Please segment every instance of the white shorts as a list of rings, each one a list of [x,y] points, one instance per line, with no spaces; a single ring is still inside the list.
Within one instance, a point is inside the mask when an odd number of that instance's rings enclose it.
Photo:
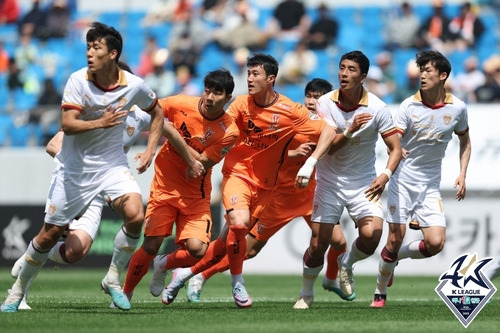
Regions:
[[[359,220],[364,217],[369,216],[379,217],[383,220],[383,211],[380,200],[374,202],[367,199],[364,192],[369,187],[369,183],[365,186],[361,186],[356,189],[339,189],[323,185],[317,182],[314,198],[312,215],[311,220],[315,222],[335,224],[339,221],[342,215],[344,208],[346,208],[350,216],[356,225]]]
[[[445,214],[440,193],[439,188],[434,185],[426,184],[404,184],[391,180],[388,191],[387,206],[388,213],[386,219],[388,223],[406,224],[408,222],[418,222],[419,227],[440,226],[446,227],[446,223]]]
[[[98,229],[101,221],[102,213],[103,208],[106,203],[102,196],[97,196],[91,203],[83,215],[78,219],[72,220],[69,224],[69,230],[83,230],[94,240],[97,234]]]
[[[46,223],[62,226],[68,225],[73,219],[81,217],[96,197],[102,196],[106,202],[111,202],[123,195],[130,193],[141,193],[139,186],[126,166],[117,166],[104,173],[95,174],[92,180],[83,184],[79,182],[79,178],[77,174],[68,174],[62,167],[58,172],[50,188],[46,210],[45,219]]]

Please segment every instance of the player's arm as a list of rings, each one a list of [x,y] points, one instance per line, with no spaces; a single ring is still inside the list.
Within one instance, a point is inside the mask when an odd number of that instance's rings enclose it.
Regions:
[[[62,109],[61,125],[62,129],[66,135],[73,135],[81,133],[100,128],[106,128],[115,126],[123,123],[128,111],[124,110],[119,110],[118,106],[113,107],[110,104],[106,109],[101,118],[92,120],[85,120],[79,119],[80,111],[75,109],[65,108]]]
[[[471,142],[468,130],[465,134],[458,135],[460,147],[459,153],[460,167],[460,173],[455,182],[454,187],[458,189],[455,198],[460,201],[464,199],[466,195],[466,175],[469,162],[471,154]]]
[[[170,122],[166,120],[163,121],[162,133],[168,140],[169,142],[184,160],[188,166],[187,172],[187,176],[195,178],[205,173],[206,168],[199,160],[200,154],[190,147],[187,144],[180,134]],[[162,118],[163,116],[163,110],[162,112]]]
[[[46,147],[46,151],[51,157],[55,157],[55,156],[60,150],[61,149],[63,140],[64,132],[60,131],[54,135],[52,139],[48,142]]]
[[[316,143],[312,142],[307,142],[299,145],[296,149],[292,149],[288,150],[288,156],[289,158],[293,158],[309,156],[310,153],[315,149],[316,145]]]
[[[393,134],[382,138],[387,147],[389,155],[385,170],[377,177],[373,180],[369,187],[365,192],[365,196],[370,200],[374,200],[375,201],[379,200],[385,187],[391,176],[394,173],[398,166],[402,156],[402,152],[400,140],[399,135],[394,132]]]
[[[146,149],[143,153],[139,153],[135,156],[134,161],[140,160],[139,166],[136,169],[138,172],[140,174],[146,171],[149,166],[150,166],[155,155],[158,144],[159,139],[161,135],[163,126],[163,113],[161,108],[157,102],[154,108],[146,112],[151,115],[151,120],[148,138]]]

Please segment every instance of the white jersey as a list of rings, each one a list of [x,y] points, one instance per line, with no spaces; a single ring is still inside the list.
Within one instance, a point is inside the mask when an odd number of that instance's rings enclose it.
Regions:
[[[401,141],[402,148],[409,151],[407,157],[401,161],[395,175],[401,182],[435,184],[439,184],[441,179],[441,167],[447,146],[454,132],[458,135],[466,133],[468,129],[468,117],[465,103],[452,94],[446,93],[445,104],[434,107],[427,106],[422,103],[420,92],[419,92],[403,101],[395,117],[395,124],[397,128],[403,135]]]
[[[151,122],[151,115],[134,106],[130,112],[129,112],[125,122],[125,130],[123,133],[123,148],[125,153],[127,153],[136,140],[139,134],[144,131],[149,130]]]
[[[355,116],[360,113],[370,113],[374,117],[348,140],[346,144],[332,155],[327,155],[318,162],[316,174],[317,181],[338,188],[357,188],[361,186],[367,186],[376,176],[375,163],[376,157],[375,148],[379,133],[384,137],[395,133],[395,128],[390,110],[386,104],[373,94],[364,90],[363,95],[356,109],[347,111],[340,108],[338,103],[339,99],[339,90],[334,90],[319,98],[317,108],[318,112],[328,124],[336,129],[337,133],[341,133],[351,125]]]
[[[142,79],[126,71],[120,69],[118,86],[111,90],[105,90],[94,83],[92,73],[88,72],[87,67],[71,74],[64,90],[62,105],[62,109],[73,109],[81,111],[80,120],[92,120],[101,118],[108,105],[119,106],[121,110],[131,110],[134,104],[144,110],[150,110],[156,103],[157,98],[154,92],[146,85]],[[80,180],[84,181],[86,175],[90,176],[94,173],[102,174],[116,166],[129,166],[123,148],[123,132],[125,128],[125,123],[108,128],[91,130],[75,135],[65,135],[59,159],[64,162],[65,172],[80,174]]]

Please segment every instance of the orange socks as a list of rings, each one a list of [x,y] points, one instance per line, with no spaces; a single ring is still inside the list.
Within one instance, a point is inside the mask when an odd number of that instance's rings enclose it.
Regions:
[[[144,275],[148,272],[150,265],[151,261],[154,259],[155,255],[150,255],[146,253],[144,249],[141,246],[132,256],[129,265],[125,282],[123,289],[124,293],[128,294],[132,293],[137,285],[141,280]]]
[[[226,271],[229,267],[229,262],[227,254],[222,260],[215,265],[204,271],[202,273],[203,278],[206,280],[210,278],[217,273]]]
[[[197,262],[194,266],[191,267],[191,272],[195,275],[204,271],[218,263],[226,254],[226,244],[219,238],[215,239],[217,240],[211,242],[203,258]]]
[[[227,247],[227,253],[231,275],[238,275],[242,273],[243,266],[243,262],[246,256],[246,235],[249,229],[244,226],[237,226],[231,225],[229,228],[226,245]]]
[[[339,250],[335,249],[330,246],[329,250],[327,254],[327,262],[326,277],[331,280],[335,280],[337,278],[338,272],[338,268],[339,270],[337,259],[339,255],[346,252],[346,249]]]
[[[185,248],[180,248],[175,251],[167,256],[167,263],[165,268],[168,270],[175,268],[184,267],[190,267],[196,264],[199,260],[199,259],[192,256],[189,253]]]

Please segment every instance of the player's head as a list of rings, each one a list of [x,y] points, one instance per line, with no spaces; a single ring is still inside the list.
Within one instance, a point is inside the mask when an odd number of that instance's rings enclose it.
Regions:
[[[257,66],[262,67],[267,75],[274,75],[275,78],[278,74],[279,65],[276,59],[270,55],[259,53],[257,53],[247,59],[247,68],[252,68]]]
[[[437,51],[431,50],[420,50],[416,56],[416,63],[420,70],[421,74],[426,72],[429,73],[434,70],[437,72],[438,78],[436,78],[444,84],[449,76],[451,72],[451,65],[447,58],[444,55]],[[421,80],[421,81],[422,87],[428,84]]]
[[[319,78],[314,78],[306,84],[305,91],[305,105],[310,112],[316,113],[316,106],[317,102],[320,97],[333,89],[332,85],[327,81],[323,79]]]
[[[115,62],[118,62],[122,52],[123,44],[123,40],[121,34],[115,29],[102,23],[98,22],[93,22],[90,27],[86,35],[87,49],[93,44],[98,43],[106,46],[108,54],[115,52],[117,53],[113,55]]]
[[[279,64],[276,59],[270,55],[259,53],[257,53],[247,59],[247,77],[248,93],[251,95],[256,95],[265,91],[268,91],[273,88],[277,77]]]
[[[339,64],[340,65],[341,64],[343,60],[350,60],[358,64],[361,72],[361,74],[367,74],[369,70],[370,64],[369,60],[366,56],[365,54],[360,51],[356,50],[357,51],[352,51],[344,54],[341,58]]]
[[[204,89],[211,89],[217,91],[222,92],[230,96],[234,89],[234,81],[233,77],[229,71],[224,68],[220,68],[222,69],[215,70],[208,73],[204,78]]]

